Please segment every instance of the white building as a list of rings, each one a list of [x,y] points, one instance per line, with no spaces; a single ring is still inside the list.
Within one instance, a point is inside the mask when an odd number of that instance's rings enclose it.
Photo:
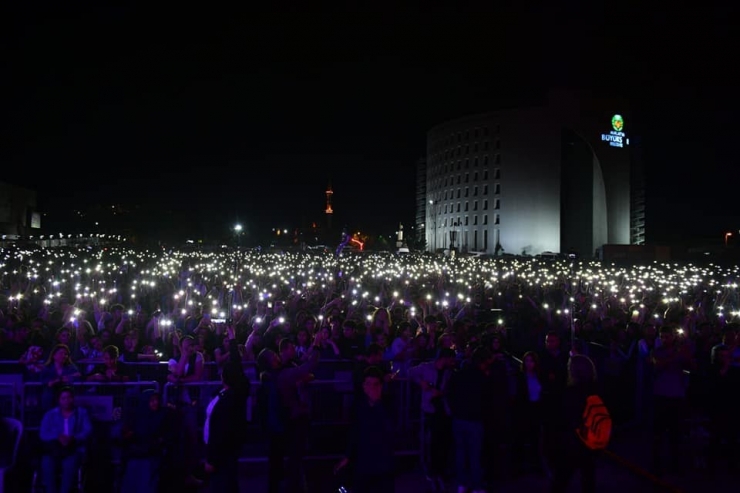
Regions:
[[[426,163],[420,162],[418,166],[425,166],[426,178],[424,194],[427,207],[425,222],[416,226],[425,228],[428,249],[432,251],[454,247],[462,251],[522,254],[575,251],[588,257],[604,244],[640,243],[644,241],[644,211],[639,215],[631,198],[635,193],[638,174],[631,170],[631,150],[629,141],[630,115],[623,103],[581,99],[559,93],[542,106],[505,110],[465,117],[436,126],[428,132]],[[645,207],[641,193],[639,207]]]

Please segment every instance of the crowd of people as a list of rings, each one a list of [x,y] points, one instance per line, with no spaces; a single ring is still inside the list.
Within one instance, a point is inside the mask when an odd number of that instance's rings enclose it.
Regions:
[[[510,450],[518,474],[551,474],[553,491],[564,491],[578,469],[587,492],[595,489],[594,455],[575,435],[588,395],[601,394],[616,423],[644,423],[653,429],[653,473],[682,468],[679,450],[689,403],[709,418],[709,466],[736,466],[738,433],[731,390],[739,383],[740,346],[737,268],[667,264],[620,267],[575,260],[444,258],[430,255],[346,254],[142,251],[120,247],[0,251],[0,360],[14,363],[26,382],[39,382],[41,418],[37,446],[30,447],[47,492],[65,493],[75,488],[83,460],[90,465],[94,420],[75,400],[79,382],[120,384],[141,381],[140,365],[167,366],[161,382],[176,390],[169,398],[153,389],[140,393],[137,408],[116,409],[112,435],[122,451],[122,491],[148,492],[181,484],[198,488],[205,479],[213,491],[237,491],[238,463],[250,416],[259,421],[267,447],[269,492],[305,490],[303,463],[313,419],[310,388],[337,375],[328,361],[349,362],[352,377],[350,398],[335,401],[350,410],[335,472],[354,484],[354,492],[393,492],[394,450],[400,382],[414,387],[424,419],[423,463],[434,491],[482,492],[494,485],[501,472],[502,450]],[[208,380],[220,380],[219,388],[196,407],[193,386]],[[194,473],[201,463],[205,476]]]

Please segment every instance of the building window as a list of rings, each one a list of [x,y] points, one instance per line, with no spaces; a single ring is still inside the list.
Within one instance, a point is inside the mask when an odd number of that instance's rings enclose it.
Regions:
[[[500,194],[500,185],[501,184],[497,183],[494,186],[494,194]]]
[[[473,225],[477,225],[478,223],[478,216],[476,215],[477,216],[473,216]]]
[[[483,206],[483,210],[488,210],[488,200],[484,200]]]
[[[484,127],[483,130],[483,135],[485,136],[489,135],[489,131],[488,127]]]
[[[477,139],[479,136],[479,128],[475,128],[474,133],[475,138]]]
[[[488,180],[488,170],[486,169],[484,169],[483,174],[483,181]]]
[[[499,210],[500,208],[500,201],[499,199],[495,199],[494,202],[494,208],[495,210]]]
[[[461,191],[459,188],[457,191],[457,198],[459,199],[461,196]]]
[[[475,143],[474,144],[473,150],[476,154],[478,151],[479,145],[477,142]]]
[[[484,185],[483,191],[483,195],[488,195],[488,185]]]
[[[501,144],[499,139],[496,139],[495,144],[495,148],[496,150],[500,150]]]
[[[457,183],[458,185],[461,184],[461,175],[458,175],[457,178]]]
[[[501,164],[501,156],[500,154],[496,154],[495,160],[495,164]]]
[[[487,214],[483,216],[483,225],[487,225],[488,223],[488,216]]]
[[[475,186],[474,189],[474,194],[473,194],[474,196],[478,196],[478,186]]]
[[[466,173],[465,178],[465,183],[469,183],[469,177],[470,179],[469,173]]]
[[[484,166],[487,166],[488,165],[488,161],[489,161],[487,154],[485,157],[484,155],[484,163],[483,161]]]
[[[465,212],[468,212],[469,210],[469,202],[466,201],[465,204]]]
[[[470,161],[471,160],[467,159],[465,161],[465,169],[469,169],[470,165]]]
[[[465,197],[467,198],[469,195],[469,188],[466,187],[465,190]]]
[[[458,202],[457,207],[457,211],[459,214],[461,207],[461,203]]]
[[[484,151],[488,151],[489,149],[489,141],[484,141],[483,149]]]
[[[477,182],[478,180],[478,172],[475,172],[474,175],[474,181]]]
[[[478,229],[474,230],[474,248],[473,248],[476,252],[478,249]]]
[[[500,225],[500,216],[499,214],[495,214],[494,217],[494,224],[498,225],[499,223]]]
[[[474,201],[473,206],[473,210],[476,211],[478,210],[478,201]]]
[[[500,180],[501,176],[501,172],[500,168],[495,168],[494,171],[494,179],[499,180]]]
[[[478,167],[478,157],[475,157],[474,160],[474,167]]]
[[[469,218],[466,214],[465,219],[464,225],[467,226],[469,225]],[[458,222],[458,226],[460,224],[459,220]]]

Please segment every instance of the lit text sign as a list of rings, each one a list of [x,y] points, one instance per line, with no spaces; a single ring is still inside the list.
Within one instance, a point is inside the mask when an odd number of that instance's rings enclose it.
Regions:
[[[616,113],[611,120],[611,124],[612,130],[607,134],[601,134],[601,140],[609,143],[610,146],[615,147],[623,147],[629,144],[629,140],[623,131],[624,127],[624,120],[622,116]]]

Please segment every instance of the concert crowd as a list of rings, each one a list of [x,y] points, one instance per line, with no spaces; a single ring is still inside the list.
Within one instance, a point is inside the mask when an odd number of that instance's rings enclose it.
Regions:
[[[548,476],[552,492],[565,492],[578,471],[585,491],[595,491],[598,456],[577,435],[588,396],[601,396],[617,434],[622,427],[641,426],[652,432],[650,472],[658,478],[678,474],[688,465],[686,447],[705,457],[708,471],[736,468],[739,425],[733,391],[740,383],[739,268],[655,263],[625,267],[572,259],[439,257],[425,254],[345,253],[186,252],[109,247],[0,250],[0,416],[16,419],[23,432],[17,449],[10,429],[2,431],[0,467],[14,466],[3,491],[97,491],[154,492],[174,489],[238,492],[240,463],[266,459],[268,493],[311,491],[311,457],[331,461],[330,490],[346,486],[356,493],[393,492],[400,455],[416,457],[427,478],[429,491],[490,492],[509,476]],[[698,432],[706,444],[688,443]]]

